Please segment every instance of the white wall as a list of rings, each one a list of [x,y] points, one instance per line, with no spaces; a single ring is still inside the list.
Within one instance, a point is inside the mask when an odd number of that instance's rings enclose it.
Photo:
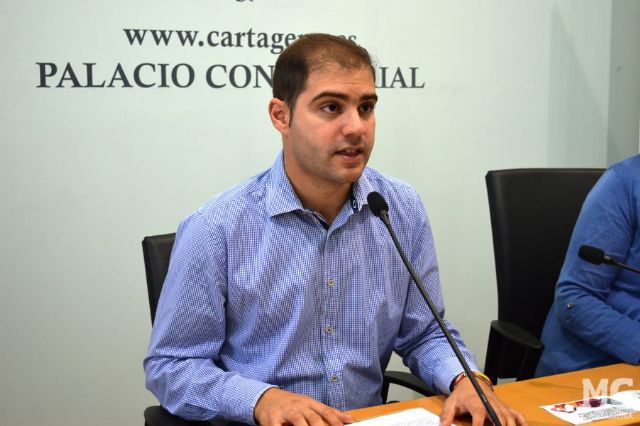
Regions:
[[[516,1],[323,1],[227,0],[86,2],[78,0],[22,2],[7,0],[0,11],[0,41],[3,53],[0,86],[0,198],[2,202],[0,260],[0,361],[0,425],[30,425],[39,422],[64,425],[141,424],[142,409],[155,400],[144,388],[142,365],[150,329],[140,242],[143,236],[174,231],[179,220],[216,193],[269,166],[281,146],[277,133],[269,125],[266,110],[270,88],[211,89],[201,74],[211,64],[274,64],[275,55],[264,50],[139,46],[129,46],[121,28],[178,29],[283,32],[322,31],[353,35],[376,56],[381,66],[417,67],[424,89],[379,89],[378,140],[371,165],[412,183],[423,196],[435,232],[448,317],[455,322],[482,365],[489,322],[496,314],[494,267],[484,177],[489,168],[607,165],[610,135],[628,125],[638,134],[638,110],[632,118],[618,114],[612,129],[611,105],[618,103],[620,88],[612,83],[614,18],[622,16],[616,6],[635,13],[632,4],[600,0]],[[37,62],[72,63],[80,70],[83,62],[96,63],[95,76],[109,79],[117,63],[130,68],[140,63],[190,63],[199,74],[190,88],[40,88]],[[637,152],[637,139],[616,145],[616,158]],[[626,105],[638,100],[638,78],[627,76],[631,90],[626,91]],[[639,19],[625,21],[626,27],[637,35]]]
[[[640,2],[633,0],[617,0],[613,3],[612,14],[611,49],[609,103],[608,149],[607,154],[608,162],[612,163],[620,160],[628,155],[630,151],[638,152],[638,144],[633,141],[639,136],[640,102],[640,24]]]

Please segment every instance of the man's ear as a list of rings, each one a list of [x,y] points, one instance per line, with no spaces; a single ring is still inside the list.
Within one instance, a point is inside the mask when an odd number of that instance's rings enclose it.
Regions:
[[[269,103],[269,115],[273,125],[279,132],[284,134],[289,128],[290,114],[290,110],[286,103],[282,100],[273,97]]]

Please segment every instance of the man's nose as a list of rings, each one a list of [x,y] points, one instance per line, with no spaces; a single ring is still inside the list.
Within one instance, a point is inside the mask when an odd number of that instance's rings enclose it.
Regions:
[[[344,136],[361,136],[364,132],[366,128],[365,124],[364,119],[356,108],[351,109],[343,114],[343,121],[342,132]]]

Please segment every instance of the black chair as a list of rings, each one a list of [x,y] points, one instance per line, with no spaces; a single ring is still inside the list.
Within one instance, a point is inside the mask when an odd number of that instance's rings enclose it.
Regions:
[[[555,288],[574,226],[585,198],[604,170],[600,169],[513,169],[507,170],[489,171],[486,176],[493,242],[498,294],[498,319],[491,322],[485,365],[485,373],[495,384],[498,378],[515,378],[519,380],[532,378],[544,346],[539,339],[549,310],[553,301]]]
[[[156,310],[163,284],[168,271],[170,258],[175,238],[175,233],[144,237],[142,244],[152,325],[155,318]],[[383,401],[387,402],[388,391],[391,383],[408,388],[425,396],[435,395],[421,379],[406,372],[394,371],[385,372],[381,393]],[[145,425],[150,426],[192,426],[222,424],[210,422],[188,421],[170,413],[160,406],[153,406],[146,409],[144,413]]]

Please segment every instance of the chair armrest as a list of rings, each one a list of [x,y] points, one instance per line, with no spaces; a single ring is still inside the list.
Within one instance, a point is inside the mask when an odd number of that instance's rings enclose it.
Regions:
[[[218,423],[207,421],[189,421],[170,413],[161,406],[152,406],[146,408],[144,412],[145,425],[148,426],[210,426]]]
[[[383,383],[381,393],[384,403],[387,403],[388,392],[390,384],[396,384],[408,388],[425,396],[432,396],[438,394],[428,387],[424,381],[408,372],[394,371],[386,371],[383,378]]]
[[[530,332],[518,325],[507,321],[499,320],[495,320],[491,322],[491,329],[495,330],[499,334],[514,343],[524,347],[524,348],[536,351],[542,351],[544,348],[544,344]]]
[[[516,380],[524,380],[534,377],[536,368],[541,355],[544,348],[544,344],[532,334],[525,329],[518,325],[507,321],[499,320],[494,320],[491,323],[487,356],[485,364],[485,373],[492,381],[495,385],[498,377],[506,377],[502,375],[507,371],[502,368],[502,363],[507,361],[502,359],[503,355],[502,351],[503,345],[499,343],[500,339],[510,342],[523,348],[524,353],[516,370],[508,370],[509,374],[514,371]]]

